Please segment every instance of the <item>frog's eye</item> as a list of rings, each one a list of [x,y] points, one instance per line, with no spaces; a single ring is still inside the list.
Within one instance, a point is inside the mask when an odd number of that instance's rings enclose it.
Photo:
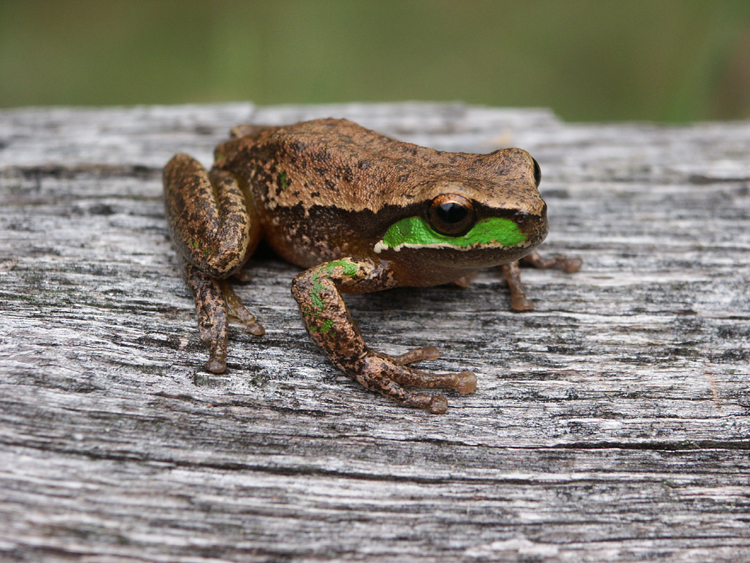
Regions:
[[[532,157],[534,168],[534,178],[536,187],[538,188],[540,184],[542,176],[541,170],[539,165],[537,161]]]
[[[435,231],[445,235],[454,236],[459,236],[466,233],[473,224],[475,219],[475,214],[473,206],[470,200],[458,194],[443,194],[438,196],[432,201],[428,214],[429,223]]]

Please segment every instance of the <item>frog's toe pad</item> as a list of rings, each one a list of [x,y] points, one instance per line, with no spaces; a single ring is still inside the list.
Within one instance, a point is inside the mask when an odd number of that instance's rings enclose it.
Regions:
[[[206,369],[211,372],[217,374],[223,373],[226,369],[226,361],[213,357],[207,361],[206,365]]]
[[[446,398],[442,396],[433,396],[426,410],[433,414],[444,414],[448,409],[448,402]]]
[[[534,309],[534,303],[525,296],[526,295],[514,293],[511,298],[511,306],[514,311],[520,312],[532,310]]]
[[[582,258],[567,258],[561,257],[561,264],[560,268],[567,273],[573,273],[578,271],[582,266]]]
[[[457,374],[457,383],[454,389],[458,392],[462,394],[466,394],[471,393],[476,389],[477,383],[477,377],[473,372],[465,371]]]

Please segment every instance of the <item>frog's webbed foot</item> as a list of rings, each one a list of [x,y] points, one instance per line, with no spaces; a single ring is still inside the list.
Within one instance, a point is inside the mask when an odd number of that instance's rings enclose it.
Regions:
[[[165,206],[171,233],[187,283],[194,295],[198,317],[200,341],[211,351],[205,368],[214,373],[222,373],[226,368],[228,330],[227,325],[230,314],[242,320],[252,334],[263,335],[264,329],[249,312],[225,280],[243,265],[258,243],[260,236],[259,223],[251,200],[246,199],[238,178],[230,172],[214,168],[209,172],[196,160],[186,154],[178,154],[169,161],[164,170]]]
[[[471,393],[476,389],[477,379],[474,373],[466,371],[455,374],[436,374],[423,372],[407,366],[403,359],[406,356],[409,363],[422,359],[422,352],[432,347],[415,350],[395,358],[369,349],[363,358],[347,365],[340,363],[339,365],[367,388],[377,392],[401,404],[424,409],[435,414],[446,413],[448,406],[447,399],[441,395],[430,395],[407,390],[404,386],[432,389],[440,388],[451,389],[463,394]],[[436,351],[433,347],[430,351],[430,360]]]
[[[449,405],[444,397],[409,391],[405,386],[433,389],[439,388],[452,389],[462,393],[471,393],[476,387],[476,376],[469,371],[456,374],[430,374],[413,368],[408,365],[419,361],[435,359],[440,355],[435,347],[418,348],[399,356],[391,356],[371,350],[366,346],[359,330],[350,315],[341,295],[342,290],[365,292],[389,287],[390,273],[385,266],[367,259],[363,260],[347,258],[306,270],[294,278],[291,291],[297,301],[311,339],[320,346],[333,363],[368,389],[375,391],[401,404],[421,408],[434,413],[444,413]]]
[[[527,311],[534,308],[534,303],[527,298],[521,279],[519,261],[515,261],[501,266],[502,271],[511,291],[511,307],[516,311]],[[550,259],[543,259],[535,250],[522,259],[520,259],[536,268],[543,269],[559,269],[567,273],[572,273],[578,271],[582,265],[582,260],[579,258],[570,258],[560,255]]]

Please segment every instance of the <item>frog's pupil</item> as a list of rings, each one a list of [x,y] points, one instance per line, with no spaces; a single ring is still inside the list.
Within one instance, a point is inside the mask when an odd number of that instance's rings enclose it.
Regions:
[[[443,194],[434,199],[431,204],[428,216],[430,223],[433,229],[442,234],[450,236],[459,236],[464,233],[472,224],[474,216],[474,212],[472,204],[469,200],[462,196],[457,194]]]
[[[437,217],[446,224],[451,224],[458,223],[465,219],[468,214],[468,210],[463,206],[454,202],[447,202],[441,205],[440,205],[436,212]]]

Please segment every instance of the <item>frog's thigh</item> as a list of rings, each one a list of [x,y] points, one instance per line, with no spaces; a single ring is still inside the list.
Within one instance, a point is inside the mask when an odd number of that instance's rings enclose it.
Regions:
[[[165,208],[173,240],[181,256],[212,278],[225,278],[242,265],[248,255],[255,247],[259,238],[259,228],[252,201],[247,201],[234,175],[225,171],[212,169],[210,173],[196,160],[186,154],[177,154],[166,166],[164,172]]]

